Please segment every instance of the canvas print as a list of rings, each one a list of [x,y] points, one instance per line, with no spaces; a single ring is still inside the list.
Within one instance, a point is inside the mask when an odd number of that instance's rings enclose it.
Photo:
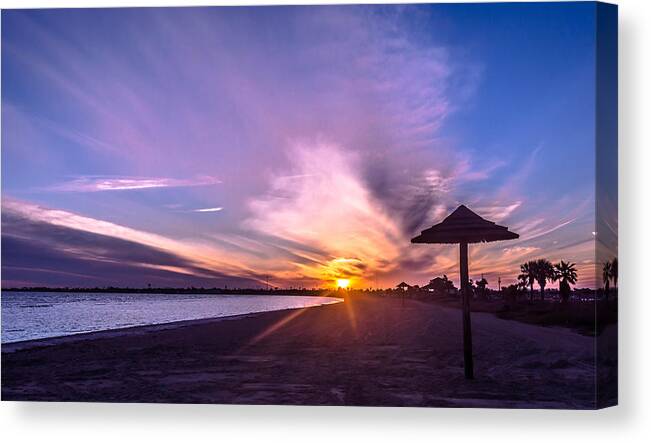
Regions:
[[[504,3],[2,10],[2,193],[1,296],[2,352],[1,391],[2,401],[112,402],[364,406],[593,409],[617,405],[617,308],[618,300],[617,199],[617,6],[594,2]]]

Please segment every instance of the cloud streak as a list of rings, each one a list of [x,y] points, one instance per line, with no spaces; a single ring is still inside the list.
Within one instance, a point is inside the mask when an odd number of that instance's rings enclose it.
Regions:
[[[93,192],[116,191],[141,190],[148,189],[208,186],[223,183],[215,177],[205,176],[188,179],[160,178],[132,177],[107,177],[85,176],[76,178],[70,181],[51,186],[46,190],[58,192]]]
[[[210,208],[202,208],[193,210],[193,212],[204,213],[219,212],[223,210],[223,208],[221,207],[212,207]]]

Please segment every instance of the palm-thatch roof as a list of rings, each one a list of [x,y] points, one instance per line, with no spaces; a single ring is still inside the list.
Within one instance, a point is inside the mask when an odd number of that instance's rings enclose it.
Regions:
[[[400,288],[408,288],[411,286],[407,284],[407,283],[403,281],[403,282],[400,283],[395,287]]]
[[[441,222],[421,232],[421,234],[410,241],[413,243],[476,243],[515,239],[519,238],[518,234],[509,231],[507,227],[498,225],[481,217],[469,209],[465,205],[461,205],[453,212]]]

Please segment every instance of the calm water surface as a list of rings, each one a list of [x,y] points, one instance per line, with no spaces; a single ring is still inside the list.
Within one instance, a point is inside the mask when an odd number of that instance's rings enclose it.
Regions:
[[[220,317],[293,308],[307,307],[340,302],[337,298],[304,296],[183,294],[73,293],[25,292],[3,292],[1,301],[2,327],[2,343],[6,343],[33,339],[62,336],[128,327],[166,323],[177,321]]]

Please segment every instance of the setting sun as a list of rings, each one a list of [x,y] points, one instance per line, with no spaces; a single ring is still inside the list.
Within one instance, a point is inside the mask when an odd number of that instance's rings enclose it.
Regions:
[[[348,279],[337,279],[337,287],[340,288],[344,289],[348,288],[350,284],[350,280]]]

